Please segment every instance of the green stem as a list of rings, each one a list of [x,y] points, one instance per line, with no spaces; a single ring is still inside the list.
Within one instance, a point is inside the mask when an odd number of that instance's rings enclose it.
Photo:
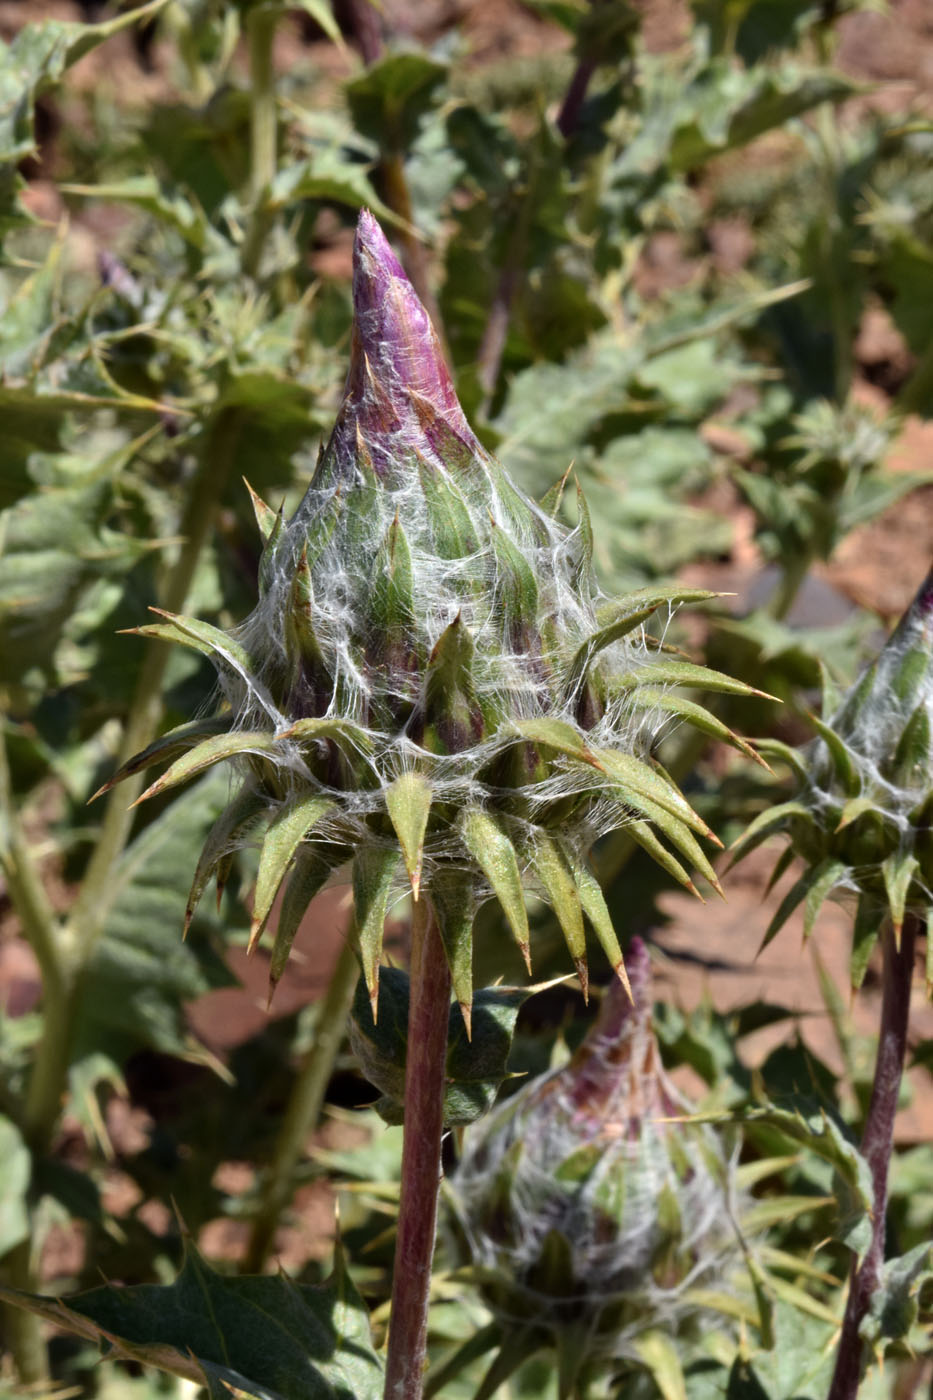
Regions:
[[[341,953],[319,1013],[313,1040],[294,1085],[263,1187],[261,1202],[253,1223],[243,1267],[244,1273],[260,1273],[269,1254],[281,1213],[291,1199],[296,1168],[305,1151],[308,1135],[318,1123],[328,1085],[342,1040],[358,977],[358,962],[349,938]]]
[[[413,906],[410,993],[404,1101],[404,1128],[401,1193],[393,1281],[384,1400],[422,1400],[427,1337],[428,1307],[440,1180],[444,1092],[451,981],[444,949],[429,901],[423,897]]]
[[[255,277],[259,271],[262,249],[268,229],[267,199],[277,171],[277,108],[273,54],[273,47],[277,14],[259,4],[249,12],[247,24],[250,70],[251,105],[250,112],[250,195],[252,210],[242,253],[242,267],[248,276]]]
[[[142,776],[113,791],[108,798],[101,829],[80,890],[59,943],[60,984],[54,1016],[48,1005],[27,1093],[25,1133],[35,1151],[45,1151],[54,1131],[66,1085],[72,1037],[84,975],[117,893],[113,870],[127,843],[135,814],[129,809],[142,787]],[[184,544],[164,588],[163,603],[167,611],[177,612],[183,609],[203,547],[211,531],[219,499],[229,474],[239,422],[237,410],[221,410],[207,430],[198,471],[181,526]],[[126,722],[119,761],[123,762],[148,744],[156,734],[162,712],[161,689],[171,650],[162,642],[154,640],[148,645]]]
[[[39,1318],[33,1313],[6,1303],[2,1308],[3,1340],[13,1360],[20,1386],[34,1388],[37,1392],[48,1382],[50,1374],[48,1352]],[[37,1284],[33,1267],[31,1239],[26,1239],[8,1253],[3,1262],[3,1275],[11,1287],[29,1292],[35,1291]]]
[[[63,986],[63,973],[61,964],[57,920],[48,899],[23,830],[15,804],[5,738],[0,734],[0,865],[11,901],[20,921],[23,933],[32,948],[38,962],[46,995],[54,1003],[61,997]]]

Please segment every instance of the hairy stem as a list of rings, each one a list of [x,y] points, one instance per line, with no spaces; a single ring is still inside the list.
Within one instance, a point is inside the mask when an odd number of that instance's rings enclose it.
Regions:
[[[277,108],[273,54],[276,14],[257,5],[248,12],[247,25],[250,71],[250,194],[252,209],[242,253],[242,266],[247,275],[255,277],[260,267],[261,255],[268,228],[267,198],[277,170]]]
[[[883,931],[883,991],[880,1036],[871,1098],[865,1125],[861,1149],[871,1171],[874,1199],[871,1242],[860,1267],[853,1266],[849,1293],[838,1349],[835,1369],[828,1400],[855,1400],[862,1371],[862,1345],[858,1330],[881,1279],[884,1260],[888,1173],[893,1144],[894,1123],[905,1058],[916,934],[923,928],[916,916],[908,914],[898,943],[889,919]]]
[[[384,1400],[421,1400],[426,1349],[428,1305],[441,1169],[445,1067],[451,984],[445,953],[430,903],[424,897],[415,904],[413,914],[401,1194],[394,1268]]]
[[[243,1267],[245,1273],[260,1273],[270,1251],[281,1212],[287,1205],[293,1192],[295,1171],[304,1152],[308,1136],[318,1123],[335,1060],[341,1044],[358,977],[358,964],[352,942],[348,940],[341,952],[318,1016],[314,1036],[294,1085],[264,1183],[261,1202],[253,1223]]]

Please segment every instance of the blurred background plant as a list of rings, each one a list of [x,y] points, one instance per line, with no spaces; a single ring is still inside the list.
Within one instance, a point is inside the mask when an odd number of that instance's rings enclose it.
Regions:
[[[398,1171],[397,1132],[345,1111],[377,1097],[328,1030],[349,1000],[346,968],[322,1002],[347,919],[336,892],[323,895],[301,931],[270,1022],[253,1007],[263,978],[244,963],[254,853],[241,852],[225,874],[219,914],[203,905],[180,941],[193,857],[229,792],[214,774],[130,813],[127,787],[86,808],[117,762],[212,701],[206,659],[115,634],[140,624],[152,603],[230,628],[255,605],[260,542],[242,475],[264,499],[296,505],[334,412],[348,358],[350,237],[360,206],[378,214],[447,344],[469,420],[526,490],[539,497],[574,464],[592,512],[596,560],[606,591],[671,582],[733,593],[703,615],[664,619],[654,638],[788,703],[734,698],[729,685],[665,736],[658,755],[715,832],[731,840],[786,794],[777,776],[715,742],[737,729],[794,745],[809,735],[805,711],[819,704],[821,663],[845,687],[926,572],[933,528],[926,462],[933,379],[926,310],[933,287],[932,115],[920,82],[933,50],[925,6],[791,3],[557,3],[439,6],[155,0],[139,9],[51,2],[0,10],[7,46],[0,57],[0,410],[4,431],[0,489],[0,831],[3,1006],[0,1247],[7,1284],[57,1293],[98,1282],[167,1283],[197,1240],[220,1290],[244,1260],[253,1272],[281,1257],[308,1287],[305,1307],[364,1352],[362,1313],[337,1274],[324,1289],[335,1190],[341,1192],[344,1247],[379,1334],[384,1322]],[[623,831],[598,850],[598,870],[620,938],[644,935],[663,961],[656,1030],[664,1057],[706,1111],[745,1117],[742,1167],[784,1161],[754,1187],[761,1202],[812,1196],[813,1209],[778,1217],[768,1244],[785,1262],[768,1273],[770,1327],[725,1330],[703,1356],[649,1367],[628,1395],[792,1397],[825,1391],[851,1244],[863,1248],[866,1218],[856,1155],[873,1069],[872,1016],[854,1021],[827,934],[805,1018],[782,975],[746,972],[769,923],[763,866],[732,876],[733,907],[685,913],[668,879]],[[913,1019],[908,1116],[890,1178],[889,1255],[909,1259],[933,1231],[930,1071],[933,1022]],[[98,1364],[92,1322],[77,1342],[13,1309],[3,1317],[12,1378],[142,1397],[176,1383]],[[905,1397],[930,1387],[927,1283],[893,1264],[872,1341],[888,1360],[861,1393]],[[521,1009],[509,1069],[537,1073],[580,1042],[588,1017],[575,990],[553,986]],[[478,1334],[491,1321],[481,1298],[441,1254],[436,1275],[431,1354],[442,1367],[471,1319]],[[476,985],[501,971],[505,939],[490,906],[476,921]],[[563,972],[563,938],[546,910],[533,908],[538,978]],[[500,1393],[557,1395],[553,1364],[531,1357]],[[328,1381],[378,1394],[377,1363],[346,1381],[339,1345],[314,1363]],[[473,1362],[443,1393],[474,1395],[487,1363]],[[681,716],[695,695],[683,664],[670,670]],[[867,960],[864,1001],[877,998],[878,968]],[[334,1112],[306,1154],[326,1094]],[[507,981],[526,978],[517,951]],[[594,946],[594,980],[609,980]],[[559,508],[575,523],[575,492]]]

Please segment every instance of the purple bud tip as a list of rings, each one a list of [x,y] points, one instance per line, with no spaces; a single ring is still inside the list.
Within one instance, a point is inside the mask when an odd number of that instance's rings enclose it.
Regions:
[[[463,414],[434,329],[428,315],[374,216],[365,210],[360,213],[355,240],[353,288],[354,322],[351,361],[339,424],[364,444],[380,476],[389,467],[394,450],[402,454],[406,447],[417,447],[423,436],[424,408],[419,415],[415,397],[427,402],[434,415],[444,420],[448,429],[471,445],[474,440]]]

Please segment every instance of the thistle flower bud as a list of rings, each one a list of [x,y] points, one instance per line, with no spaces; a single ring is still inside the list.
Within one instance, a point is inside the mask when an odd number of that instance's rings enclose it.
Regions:
[[[550,1344],[564,1354],[563,1366],[638,1357],[638,1336],[659,1324],[669,1336],[685,1330],[715,1290],[730,1291],[724,1277],[741,1254],[734,1218],[732,1168],[710,1127],[683,1121],[688,1105],[665,1076],[652,1026],[650,967],[645,945],[635,938],[627,955],[633,1003],[615,986],[606,995],[597,1021],[573,1057],[558,1071],[539,1077],[466,1132],[464,1155],[450,1186],[453,1208],[490,1309],[516,1334],[527,1331],[530,1349]],[[568,1347],[580,1349],[575,1361],[567,1359]]]
[[[933,843],[930,832],[933,815],[933,575],[931,571],[881,652],[844,697],[836,698],[827,683],[824,687],[823,720],[812,719],[819,737],[800,753],[772,744],[770,750],[790,763],[799,778],[799,795],[759,816],[736,845],[736,860],[776,831],[786,831],[790,839],[773,878],[773,883],[796,853],[808,866],[784,899],[764,938],[770,940],[797,906],[804,903],[805,935],[809,934],[821,905],[830,895],[849,892],[858,896],[852,959],[852,985],[859,987],[885,915],[890,917],[897,940],[908,913],[927,921],[933,884]]]
[[[658,726],[679,710],[668,683],[749,689],[676,659],[656,666],[641,625],[659,607],[711,595],[691,590],[646,592],[606,605],[592,576],[592,533],[581,496],[578,527],[570,531],[555,519],[563,483],[539,506],[521,493],[475,437],[465,420],[428,317],[374,219],[361,215],[354,252],[354,322],[350,368],[337,420],[302,503],[290,522],[253,497],[263,541],[258,608],[232,636],[191,618],[173,617],[138,631],[194,647],[212,657],[226,701],[218,718],[174,731],[126,765],[114,780],[162,758],[175,759],[147,796],[231,757],[243,772],[243,785],[207,840],[192,886],[189,917],[213,874],[222,884],[234,849],[264,820],[250,946],[260,939],[277,893],[285,885],[270,974],[279,979],[306,903],[333,873],[350,861],[362,965],[375,1008],[384,918],[392,900],[405,893],[431,899],[451,965],[455,994],[468,1021],[472,996],[471,925],[478,903],[495,896],[530,966],[526,886],[553,905],[581,978],[586,979],[584,914],[621,978],[622,956],[606,906],[585,857],[598,836],[623,825],[677,880],[694,889],[681,858],[717,883],[696,836],[712,834],[650,755]],[[708,729],[719,721],[684,699],[681,717]]]

